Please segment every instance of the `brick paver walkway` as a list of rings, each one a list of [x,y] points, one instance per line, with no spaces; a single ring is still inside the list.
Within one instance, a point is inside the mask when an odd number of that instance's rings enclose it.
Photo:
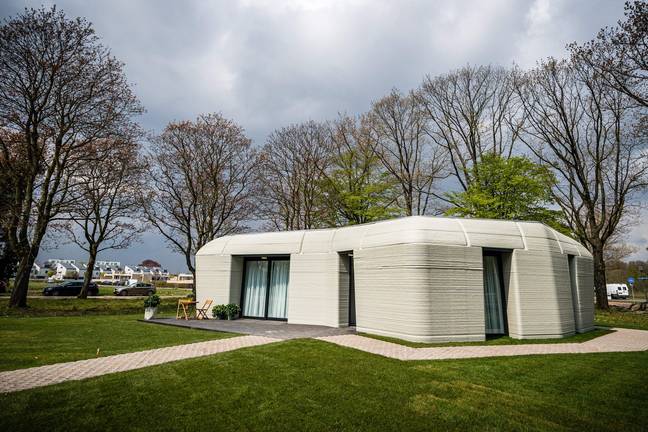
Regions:
[[[127,371],[174,361],[210,355],[242,348],[261,345],[280,341],[277,339],[259,336],[242,336],[181,345],[91,359],[55,364],[4,372],[0,372],[0,393],[6,393],[54,384],[72,380],[78,380],[118,372]]]
[[[615,329],[615,332],[581,343],[534,344],[487,346],[464,346],[415,348],[356,335],[342,335],[322,337],[317,339],[328,342],[399,360],[430,360],[451,359],[548,354],[564,354],[643,351],[648,350],[648,331],[625,329]]]

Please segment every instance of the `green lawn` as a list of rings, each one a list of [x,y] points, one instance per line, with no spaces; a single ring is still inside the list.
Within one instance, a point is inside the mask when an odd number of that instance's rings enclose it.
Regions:
[[[485,341],[475,342],[456,342],[434,343],[427,343],[413,342],[401,339],[377,335],[362,333],[359,335],[416,348],[425,347],[469,346],[492,345],[512,345],[533,344],[556,343],[581,343],[612,332],[609,330],[597,329],[592,331],[564,338],[556,339],[516,339],[506,336],[490,338]]]
[[[595,324],[600,326],[615,327],[620,327],[638,329],[648,330],[648,312],[640,313],[628,311],[623,309],[612,308],[608,311],[602,311],[598,310],[596,311]]]
[[[8,370],[97,357],[97,349],[102,356],[195,342],[233,336],[234,334],[180,328],[139,322],[141,315],[114,315],[110,316],[82,316],[26,318],[0,317],[0,370]]]
[[[426,431],[435,430],[611,430],[636,431],[645,430],[648,386],[643,385],[648,369],[648,353],[597,354],[538,356],[442,361],[402,362],[314,340],[297,340],[251,348],[91,379],[0,396],[0,430],[54,430],[68,431],[109,430],[245,430],[253,431],[318,430]]]
[[[115,299],[103,298],[78,299],[74,297],[67,298],[28,298],[28,309],[8,309],[8,297],[0,298],[0,316],[24,316],[28,317],[41,316],[99,315],[114,314],[144,314],[143,297],[130,297]],[[159,310],[160,314],[169,316],[175,315],[178,297],[163,298]]]

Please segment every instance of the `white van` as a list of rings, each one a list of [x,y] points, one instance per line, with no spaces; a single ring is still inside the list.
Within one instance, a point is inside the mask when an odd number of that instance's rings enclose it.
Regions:
[[[629,295],[629,291],[626,284],[613,283],[606,285],[607,291],[607,295],[608,299],[627,299]]]

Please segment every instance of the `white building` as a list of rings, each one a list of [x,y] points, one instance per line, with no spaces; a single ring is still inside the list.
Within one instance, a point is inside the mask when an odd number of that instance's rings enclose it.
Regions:
[[[180,287],[184,287],[189,288],[193,287],[194,281],[193,274],[187,273],[181,273],[176,276],[170,277],[167,281],[167,283]]]
[[[594,311],[593,267],[591,254],[578,242],[540,223],[414,216],[381,222],[330,229],[233,235],[214,239],[196,253],[196,282],[197,300],[213,299],[216,304],[236,303],[241,306],[243,316],[260,319],[282,319],[291,323],[321,325],[334,327],[355,326],[358,331],[422,342],[447,341],[479,341],[491,334],[505,334],[515,338],[558,338],[593,329]]]
[[[33,279],[42,279],[47,278],[48,272],[49,269],[43,265],[43,266],[39,265],[35,262],[32,266],[32,269],[30,274],[30,278]]]
[[[57,280],[72,279],[76,279],[81,278],[83,274],[80,269],[74,262],[74,260],[58,260],[53,268],[55,271],[55,275],[52,277]]]

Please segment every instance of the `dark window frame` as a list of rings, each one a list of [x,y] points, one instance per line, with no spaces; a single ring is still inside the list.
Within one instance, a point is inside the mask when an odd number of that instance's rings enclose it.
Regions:
[[[270,286],[272,270],[272,262],[277,261],[288,261],[290,264],[290,255],[256,255],[252,256],[244,256],[244,260],[242,280],[240,301],[241,313],[241,317],[251,319],[277,321],[287,321],[289,318],[282,318],[268,317]],[[249,316],[244,315],[245,289],[247,277],[247,266],[249,261],[264,261],[268,262],[268,266],[266,286],[265,304],[263,317]]]
[[[507,312],[508,302],[506,292],[506,285],[504,281],[503,266],[503,255],[507,253],[512,255],[512,250],[500,248],[482,248],[482,256],[495,256],[497,261],[498,270],[500,282],[500,292],[504,330],[504,334],[491,334],[497,336],[509,336],[508,311]],[[482,273],[485,271],[483,268]]]

